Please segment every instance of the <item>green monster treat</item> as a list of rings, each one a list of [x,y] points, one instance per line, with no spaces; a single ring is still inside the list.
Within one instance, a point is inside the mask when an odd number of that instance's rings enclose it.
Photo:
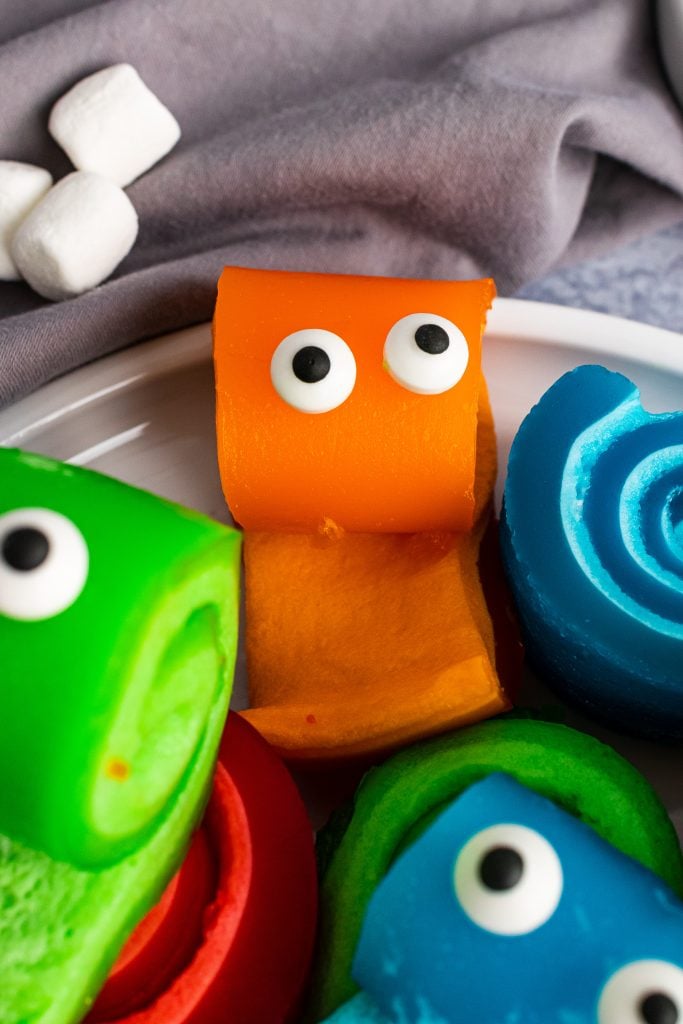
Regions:
[[[452,800],[475,782],[494,772],[506,772],[528,787],[550,799],[596,830],[603,838],[662,877],[679,894],[683,894],[683,857],[672,825],[660,801],[644,778],[612,749],[592,737],[562,725],[530,719],[503,717],[413,746],[366,775],[351,804],[339,811],[318,839],[321,879],[318,949],[306,1021],[321,1021],[358,991],[351,975],[351,966],[370,896],[397,856],[416,839]]]
[[[0,834],[0,1019],[23,1024],[65,1024],[82,1018],[130,930],[157,899],[184,855],[189,836],[203,809],[230,697],[237,641],[240,534],[202,516],[101,475],[14,450],[0,449]]]

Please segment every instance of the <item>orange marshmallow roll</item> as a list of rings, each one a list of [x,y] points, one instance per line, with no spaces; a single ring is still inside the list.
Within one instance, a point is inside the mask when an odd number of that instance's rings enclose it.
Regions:
[[[481,334],[494,291],[493,281],[443,282],[269,271],[227,267],[221,276],[214,322],[218,451],[223,488],[233,516],[248,531],[315,532],[332,524],[347,531],[393,533],[470,530],[473,521],[477,418],[481,380]]]

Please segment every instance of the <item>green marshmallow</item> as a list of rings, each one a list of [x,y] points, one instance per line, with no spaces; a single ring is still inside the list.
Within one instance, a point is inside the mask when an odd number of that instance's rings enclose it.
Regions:
[[[64,1024],[82,1018],[130,930],[158,898],[180,861],[210,791],[213,768],[230,698],[236,652],[239,593],[240,534],[205,517],[101,475],[14,450],[0,449],[0,772],[0,984],[3,1018],[28,1024]]]
[[[306,1021],[322,1021],[359,990],[351,978],[351,966],[369,898],[393,861],[459,793],[491,773],[504,771],[525,785],[552,800],[596,830],[603,838],[662,877],[678,893],[683,895],[683,859],[676,833],[659,799],[644,778],[614,750],[590,736],[559,724],[524,718],[502,717],[409,748],[365,775],[352,803],[341,809],[319,837],[318,849],[321,879],[318,945]]]

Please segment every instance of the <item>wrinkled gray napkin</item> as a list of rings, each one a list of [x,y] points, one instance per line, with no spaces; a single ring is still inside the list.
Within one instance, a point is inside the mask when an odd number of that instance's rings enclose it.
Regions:
[[[139,339],[210,318],[218,273],[225,263],[299,269],[433,277],[493,275],[504,294],[559,264],[581,259],[683,218],[683,121],[661,75],[647,0],[202,0],[31,0],[30,5],[0,0],[0,157],[39,163],[58,176],[69,171],[68,161],[46,133],[50,105],[79,78],[114,62],[129,61],[178,118],[184,135],[177,149],[127,190],[140,215],[140,239],[115,276],[90,294],[56,305],[39,300],[25,285],[0,284],[0,403],[7,404],[59,373]]]

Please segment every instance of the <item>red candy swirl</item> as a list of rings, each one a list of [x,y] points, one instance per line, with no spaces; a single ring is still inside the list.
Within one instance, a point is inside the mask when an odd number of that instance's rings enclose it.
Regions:
[[[245,1024],[276,1024],[294,1019],[310,964],[317,911],[317,884],[311,825],[286,768],[265,742],[246,722],[231,712],[225,732],[211,798],[203,824],[196,835],[185,862],[160,901],[131,937],[87,1019],[88,1024],[225,1024],[226,1019]]]

